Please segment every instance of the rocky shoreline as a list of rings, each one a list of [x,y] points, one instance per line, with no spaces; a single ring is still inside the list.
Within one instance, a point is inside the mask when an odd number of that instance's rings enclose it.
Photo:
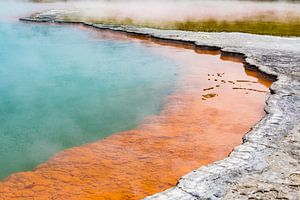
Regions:
[[[83,22],[63,20],[61,16],[67,14],[62,11],[48,11],[43,13],[35,14],[30,17],[21,19],[22,21],[37,22],[76,23],[103,30],[116,31],[163,41],[189,44],[200,50],[220,50],[222,56],[235,56],[243,58],[245,66],[259,71],[277,80],[270,87],[272,94],[268,99],[265,110],[267,115],[248,132],[243,139],[243,144],[235,148],[229,156],[225,159],[200,168],[191,172],[180,179],[175,187],[165,191],[146,198],[147,200],[170,199],[186,200],[195,199],[300,199],[300,139],[299,135],[300,123],[300,38],[287,38],[239,33],[215,33],[162,30],[139,27],[116,25],[94,24]]]

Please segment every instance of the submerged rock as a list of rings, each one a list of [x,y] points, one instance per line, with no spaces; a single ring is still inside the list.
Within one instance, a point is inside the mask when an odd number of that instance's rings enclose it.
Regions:
[[[214,93],[210,93],[208,94],[201,95],[205,98],[212,98],[218,95]]]

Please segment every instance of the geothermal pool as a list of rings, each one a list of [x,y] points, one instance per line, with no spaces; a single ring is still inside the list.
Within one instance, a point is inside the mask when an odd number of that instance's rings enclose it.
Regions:
[[[10,19],[0,21],[0,176],[0,199],[51,198],[80,199],[139,199],[174,186],[181,176],[199,167],[226,157],[234,147],[240,144],[245,133],[264,116],[265,101],[268,97],[270,81],[256,72],[245,70],[240,60],[227,57],[220,57],[219,52],[206,52],[185,46],[131,37],[120,34],[90,29],[79,26],[22,23]]]

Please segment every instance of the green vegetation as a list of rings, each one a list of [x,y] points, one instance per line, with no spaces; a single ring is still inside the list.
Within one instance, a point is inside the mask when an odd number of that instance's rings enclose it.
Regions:
[[[287,21],[270,21],[250,20],[228,21],[207,20],[203,21],[191,21],[177,22],[173,23],[174,29],[183,30],[194,31],[217,32],[241,32],[259,34],[267,35],[286,36],[300,36],[300,19],[294,19]]]
[[[129,18],[119,19],[113,18],[109,18],[101,19],[85,17],[78,16],[72,15],[74,16],[64,16],[63,19],[67,21],[85,21],[93,23],[99,23],[119,25],[131,25],[147,27],[152,28],[167,29],[178,30],[193,31],[214,32],[240,32],[258,34],[264,35],[285,36],[300,36],[300,17],[293,17],[286,19],[282,20],[274,18],[268,17],[260,16],[233,21],[219,20],[214,19],[200,20],[173,21],[155,22],[139,22]]]

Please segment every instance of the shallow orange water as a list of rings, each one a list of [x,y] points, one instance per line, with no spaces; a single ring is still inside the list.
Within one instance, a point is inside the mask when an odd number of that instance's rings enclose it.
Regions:
[[[147,117],[142,124],[135,129],[116,134],[90,144],[69,149],[57,154],[45,163],[39,166],[32,172],[24,172],[13,174],[0,184],[0,200],[15,199],[106,199],[110,200],[129,199],[139,199],[164,190],[174,186],[181,176],[201,166],[226,157],[234,147],[241,143],[243,135],[257,122],[264,116],[265,101],[269,95],[268,88],[272,82],[255,72],[245,70],[242,63],[228,58],[222,58],[215,52],[209,55],[176,45],[170,46],[132,38],[127,38],[123,35],[101,33],[99,37],[108,37],[112,39],[124,39],[146,45],[155,52],[172,59],[180,64],[177,86],[175,92],[168,97],[160,115]]]

